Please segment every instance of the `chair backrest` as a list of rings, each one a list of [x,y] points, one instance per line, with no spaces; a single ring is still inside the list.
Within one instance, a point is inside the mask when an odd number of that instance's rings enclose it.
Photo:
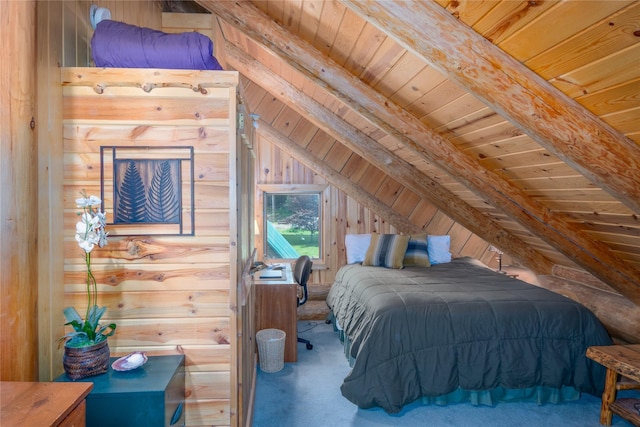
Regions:
[[[303,255],[296,260],[293,272],[294,279],[298,285],[302,286],[303,292],[302,298],[298,298],[298,306],[302,305],[307,302],[308,297],[307,282],[311,272],[312,266],[312,262],[309,256]]]

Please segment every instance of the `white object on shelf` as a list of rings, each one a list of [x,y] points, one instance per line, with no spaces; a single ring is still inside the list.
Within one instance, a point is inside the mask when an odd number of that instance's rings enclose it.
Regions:
[[[103,20],[111,20],[111,14],[110,10],[104,7],[99,7],[95,4],[90,6],[90,23],[93,29],[95,30],[98,23]]]
[[[118,371],[130,371],[138,368],[146,363],[148,359],[145,352],[136,351],[120,358],[113,362],[111,366],[113,370]]]

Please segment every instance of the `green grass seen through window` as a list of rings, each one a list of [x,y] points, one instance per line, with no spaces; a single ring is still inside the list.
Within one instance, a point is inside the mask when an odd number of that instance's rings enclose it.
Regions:
[[[312,258],[319,258],[318,243],[318,233],[311,234],[305,230],[287,229],[289,230],[281,230],[281,234],[296,250],[301,255],[307,255]]]

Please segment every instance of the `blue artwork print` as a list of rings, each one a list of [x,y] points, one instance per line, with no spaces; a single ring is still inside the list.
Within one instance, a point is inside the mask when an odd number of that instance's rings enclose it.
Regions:
[[[123,159],[114,161],[115,185],[114,224],[132,224],[136,223],[153,224],[176,224],[180,223],[181,213],[180,177],[180,161],[168,159],[157,160],[149,159]]]

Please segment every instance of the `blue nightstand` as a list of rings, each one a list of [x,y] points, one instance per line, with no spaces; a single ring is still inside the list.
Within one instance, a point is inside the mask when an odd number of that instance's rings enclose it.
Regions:
[[[136,370],[125,372],[113,371],[110,366],[107,373],[78,380],[84,382],[91,382],[95,385],[86,399],[86,427],[164,427],[185,425],[184,405],[185,393],[185,372],[183,355],[149,356],[147,363]],[[58,381],[73,382],[64,374],[54,380]],[[110,363],[118,359],[111,358]]]

